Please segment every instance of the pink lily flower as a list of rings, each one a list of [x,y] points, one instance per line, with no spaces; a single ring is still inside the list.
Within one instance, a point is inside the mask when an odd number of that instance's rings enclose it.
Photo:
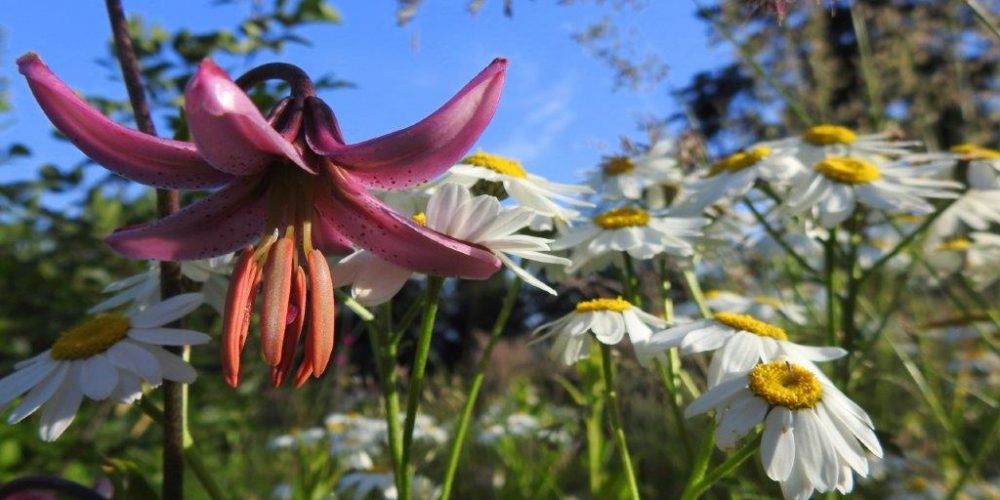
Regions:
[[[203,62],[185,90],[185,110],[193,142],[156,138],[115,123],[87,104],[51,72],[35,53],[18,58],[18,66],[43,110],[55,126],[90,158],[125,178],[157,188],[187,190],[215,189],[210,195],[157,222],[120,228],[105,240],[116,252],[133,259],[190,260],[225,254],[243,248],[231,282],[224,325],[222,359],[227,382],[235,387],[239,380],[240,354],[244,346],[256,294],[262,293],[261,332],[264,357],[272,368],[272,383],[279,386],[288,375],[300,337],[305,332],[305,353],[295,378],[298,386],[310,376],[319,377],[329,364],[334,338],[334,292],[325,254],[343,254],[358,246],[394,264],[427,274],[485,280],[499,269],[501,263],[491,251],[417,225],[372,196],[366,189],[403,190],[442,174],[468,151],[493,117],[504,82],[506,60],[496,59],[438,110],[410,127],[355,144],[346,144],[331,109],[316,96],[311,83],[300,69],[284,64],[263,65],[235,81],[209,59]],[[292,95],[279,103],[265,118],[241,88],[277,77],[291,82]]]

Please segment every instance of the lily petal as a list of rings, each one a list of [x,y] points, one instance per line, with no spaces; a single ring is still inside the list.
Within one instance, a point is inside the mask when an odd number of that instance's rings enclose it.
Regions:
[[[385,190],[402,190],[424,182],[444,172],[461,158],[477,140],[493,116],[503,87],[507,63],[505,59],[497,58],[438,110],[410,127],[354,145],[340,146],[330,139],[332,132],[327,132],[328,120],[316,120],[314,115],[307,118],[306,137],[311,148],[334,161],[337,165],[348,169],[364,186]]]
[[[317,192],[315,200],[316,208],[333,226],[359,246],[388,261],[417,272],[441,276],[456,276],[468,279],[486,279],[497,271],[502,263],[491,251],[449,237],[418,225],[397,213],[359,185],[350,174],[336,167],[328,166],[328,173],[333,182],[324,182]]]
[[[346,237],[315,209],[312,218],[311,234],[313,245],[320,250],[326,255],[346,255],[352,253],[354,250],[350,240]]]
[[[243,90],[233,82],[223,70],[210,60],[205,59],[185,90],[185,110],[193,140],[200,153],[217,169],[238,176],[245,176],[259,173],[273,163],[278,156],[286,158],[305,170],[314,173],[306,164],[293,145],[269,125],[267,121]]]
[[[263,186],[257,177],[239,180],[170,216],[153,223],[121,228],[107,237],[105,241],[117,252],[129,258],[178,261],[202,259],[231,252],[244,246],[260,235],[263,230],[269,198],[261,193]]]
[[[233,176],[214,168],[204,159],[192,143],[158,138],[123,126],[111,120],[92,107],[56,76],[35,53],[28,53],[17,60],[19,71],[25,76],[33,94],[44,112],[58,130],[69,138],[84,154],[113,172],[135,182],[160,188],[190,190],[218,187],[232,180]]]

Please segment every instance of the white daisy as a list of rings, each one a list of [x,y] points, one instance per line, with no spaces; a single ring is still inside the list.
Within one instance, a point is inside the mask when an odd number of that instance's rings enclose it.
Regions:
[[[687,355],[718,350],[712,357],[708,373],[708,385],[714,386],[731,377],[748,370],[761,361],[767,362],[786,356],[817,362],[835,360],[847,354],[845,350],[838,347],[819,347],[805,346],[788,341],[788,334],[784,329],[748,315],[729,312],[718,312],[710,319],[701,320],[667,329],[654,335],[639,349],[640,361],[647,363],[654,357],[663,355],[666,349],[679,347],[681,355]]]
[[[811,173],[797,178],[785,203],[786,212],[794,214],[812,211],[817,217],[820,224],[826,227],[833,227],[844,221],[853,213],[857,203],[891,213],[929,213],[935,209],[925,198],[956,198],[961,185],[952,181],[931,179],[927,177],[940,170],[941,166],[932,164],[916,166],[907,162],[883,163],[847,156],[841,157],[829,157],[814,164]]]
[[[893,138],[896,134],[892,132],[886,132],[874,134],[860,134],[846,127],[828,124],[822,124],[810,128],[800,136],[762,143],[759,145],[770,148],[776,156],[792,156],[802,165],[807,167],[830,157],[843,157],[848,156],[862,159],[870,162],[879,161],[889,158],[898,158],[913,154],[913,149],[922,145],[920,141],[900,141]]]
[[[760,145],[745,151],[736,153],[717,162],[709,169],[705,177],[685,184],[685,196],[676,209],[678,213],[689,214],[699,214],[707,207],[745,195],[753,188],[758,179],[774,183],[783,183],[806,170],[794,156],[787,154],[775,154],[771,147]]]
[[[806,324],[805,307],[791,303],[777,297],[763,295],[745,296],[726,290],[707,290],[704,294],[706,302],[710,309],[716,311],[725,311],[749,315],[771,323],[781,316],[799,325]],[[677,306],[675,310],[676,315],[692,317],[698,314],[698,305],[692,302],[685,302]]]
[[[160,300],[160,270],[158,261],[149,261],[147,271],[110,283],[101,292],[115,294],[102,302],[90,308],[87,312],[93,314],[107,311],[129,303],[126,313],[139,311]],[[221,316],[224,312],[230,276],[233,266],[233,253],[207,259],[181,262],[181,271],[183,275],[194,282],[202,284],[200,292],[204,295],[206,303],[213,307]]]
[[[49,350],[15,365],[15,372],[0,380],[0,406],[4,406],[22,394],[27,394],[9,416],[8,423],[15,424],[41,408],[40,435],[43,440],[52,441],[58,438],[72,422],[84,396],[96,401],[110,398],[128,405],[142,396],[141,382],[156,386],[164,379],[184,383],[192,383],[196,377],[196,371],[177,356],[160,347],[203,344],[209,341],[209,336],[198,332],[162,327],[190,313],[204,301],[200,293],[177,295],[129,316],[117,314],[102,314],[81,325],[63,333]]]
[[[763,423],[764,427],[760,448],[762,462],[768,477],[780,483],[785,499],[808,499],[814,491],[825,492],[835,489],[844,494],[853,490],[852,470],[865,478],[869,471],[869,453],[881,458],[882,450],[873,429],[873,423],[865,411],[844,395],[808,363],[778,360],[758,365],[709,390],[689,405],[684,416],[691,417],[716,408],[716,444],[723,450],[731,448],[758,424]]]
[[[686,217],[654,216],[642,209],[625,207],[609,210],[593,217],[587,222],[571,229],[552,244],[551,248],[555,250],[572,249],[571,257],[572,265],[567,269],[572,272],[596,258],[612,252],[626,252],[636,259],[648,259],[663,253],[680,256],[689,256],[694,254],[693,246],[689,239],[701,236],[701,228],[708,224],[709,220],[701,217]]]
[[[591,335],[604,345],[614,345],[620,342],[627,333],[634,346],[647,342],[652,333],[651,327],[662,328],[667,323],[663,320],[644,312],[627,301],[619,297],[614,299],[602,298],[578,302],[574,311],[554,321],[540,325],[531,334],[540,336],[532,342],[540,341],[552,336],[556,338],[551,350],[553,358],[562,360],[567,366],[588,356]]]
[[[533,213],[520,207],[502,208],[496,198],[484,195],[472,196],[467,187],[449,183],[436,190],[429,201],[426,215],[417,214],[414,219],[432,229],[454,238],[476,244],[491,251],[513,272],[525,282],[554,295],[554,290],[513,262],[507,254],[528,260],[567,266],[571,260],[547,254],[550,240],[544,238],[517,233],[530,223]],[[387,262],[365,250],[359,250],[342,260],[333,269],[334,287],[352,285],[352,296],[364,305],[377,305],[390,299],[398,292],[413,273],[411,270]]]
[[[982,231],[988,229],[991,224],[1000,224],[1000,151],[968,144],[951,147],[951,153],[941,153],[929,155],[929,161],[935,164],[942,165],[946,168],[942,173],[952,177],[964,178],[968,189],[935,220],[928,236],[928,240],[935,241],[967,229]]]
[[[502,184],[507,194],[516,201],[518,205],[532,211],[545,218],[555,218],[567,221],[579,215],[579,211],[562,206],[561,204],[592,207],[592,203],[577,198],[576,196],[588,194],[593,192],[588,186],[555,183],[539,176],[528,173],[520,162],[484,152],[477,152],[451,168],[444,182],[456,183],[470,188],[478,181],[494,182]]]
[[[339,479],[336,488],[337,498],[344,498],[360,500],[394,500],[398,498],[394,475],[390,472],[384,472],[375,468],[370,470],[348,472]],[[440,489],[430,479],[416,474],[412,479],[412,498],[420,500],[430,500],[440,496]]]
[[[588,183],[603,199],[614,200],[626,199],[637,200],[642,198],[643,190],[651,186],[660,184],[679,185],[685,176],[674,156],[673,143],[664,140],[656,143],[643,153],[633,158],[623,155],[611,156],[604,158],[599,168],[584,173]]]

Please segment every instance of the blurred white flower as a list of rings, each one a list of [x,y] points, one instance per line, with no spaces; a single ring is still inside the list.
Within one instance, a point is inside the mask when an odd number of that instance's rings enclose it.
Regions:
[[[872,162],[903,157],[913,154],[913,149],[922,145],[920,141],[901,141],[894,139],[894,133],[888,132],[873,134],[860,134],[846,127],[829,124],[822,124],[810,128],[800,136],[760,143],[758,146],[770,148],[775,156],[782,157],[791,156],[807,168],[825,159],[832,157],[853,157]]]
[[[718,312],[710,319],[696,321],[664,330],[653,335],[647,342],[637,346],[640,362],[647,363],[655,357],[664,355],[664,350],[678,346],[682,355],[688,355],[719,350],[712,356],[707,377],[709,386],[714,386],[740,373],[744,373],[758,363],[772,361],[783,356],[789,356],[814,362],[830,361],[846,355],[846,351],[838,347],[819,347],[805,346],[788,341],[787,332],[783,329],[748,315],[729,312]]]
[[[139,311],[155,303],[160,301],[160,270],[158,261],[149,261],[147,271],[123,279],[110,284],[103,289],[102,293],[115,293],[110,297],[89,309],[88,313],[93,314],[110,310],[128,303],[127,314]],[[233,265],[233,253],[207,259],[181,262],[181,271],[184,276],[193,281],[202,284],[200,292],[204,295],[206,303],[213,307],[221,316],[224,312],[229,280]]]
[[[627,332],[631,342],[636,345],[647,341],[652,333],[651,327],[662,328],[666,323],[661,319],[644,312],[627,301],[619,297],[614,299],[604,298],[582,301],[577,304],[574,311],[554,321],[542,324],[533,331],[531,335],[541,335],[532,342],[540,341],[551,336],[556,336],[550,355],[568,365],[588,356],[591,334],[600,342],[607,345],[614,345],[620,342]]]
[[[443,182],[459,184],[470,188],[480,180],[502,184],[508,195],[516,201],[519,206],[529,210],[545,218],[553,218],[567,221],[578,216],[579,211],[560,205],[565,204],[578,206],[593,207],[593,203],[577,198],[593,192],[588,186],[555,183],[526,171],[520,162],[484,152],[477,152],[451,168]]]
[[[622,155],[605,157],[598,169],[584,172],[587,182],[602,199],[611,200],[629,199],[638,200],[642,198],[643,190],[651,186],[660,184],[679,185],[683,179],[684,174],[674,157],[674,148],[671,142],[664,140],[654,144],[641,154],[633,158]]]
[[[382,472],[375,470],[368,471],[353,471],[343,475],[337,484],[336,491],[338,498],[346,498],[360,500],[371,500],[372,498],[380,500],[394,500],[398,498],[398,494],[395,484],[394,475],[390,472]],[[416,500],[432,500],[438,498],[440,494],[440,489],[434,483],[424,476],[415,475],[412,479],[412,498]]]
[[[716,311],[724,311],[749,315],[764,321],[772,322],[781,317],[800,325],[806,324],[805,307],[784,300],[781,298],[763,295],[745,296],[727,290],[709,290],[704,293],[706,304],[710,309]],[[676,305],[675,315],[693,317],[698,314],[698,305],[693,302],[687,302]]]
[[[873,430],[873,424],[866,412],[844,395],[808,363],[800,363],[794,360],[777,360],[755,366],[705,392],[688,406],[684,414],[689,418],[715,408],[717,425],[715,433],[716,444],[724,450],[734,447],[739,440],[762,422],[764,427],[760,447],[761,460],[768,477],[780,483],[785,499],[808,499],[814,491],[827,492],[835,489],[844,494],[853,490],[853,471],[865,478],[869,471],[869,452],[876,457],[882,457],[882,449]]]
[[[572,263],[567,270],[573,272],[595,259],[613,252],[626,252],[631,256],[638,259],[648,259],[663,253],[680,256],[693,256],[694,250],[691,240],[702,235],[701,229],[708,224],[709,220],[701,217],[684,217],[654,216],[644,210],[637,208],[616,208],[592,217],[589,221],[571,229],[550,245],[553,250],[570,249]]]
[[[935,209],[925,198],[957,198],[961,184],[951,181],[928,178],[942,167],[935,165],[912,165],[906,162],[884,163],[875,160],[871,161],[857,157],[838,156],[826,158],[814,164],[811,173],[799,177],[795,180],[784,205],[786,212],[793,214],[811,212],[823,227],[833,227],[847,219],[854,211],[857,203],[891,213],[930,213]]]
[[[516,233],[526,227],[531,222],[532,212],[522,208],[502,208],[495,197],[483,195],[473,197],[466,187],[455,184],[444,184],[437,189],[430,199],[425,217],[414,216],[415,220],[440,233],[487,248],[503,262],[506,267],[527,283],[554,295],[556,291],[510,260],[508,254],[528,260],[569,266],[569,259],[548,254],[550,239]],[[352,296],[364,305],[376,305],[391,299],[412,275],[413,271],[388,262],[365,250],[359,250],[339,262],[333,269],[334,287],[352,285]]]
[[[677,206],[676,211],[681,214],[699,214],[709,206],[732,200],[748,193],[759,179],[778,184],[783,184],[796,175],[804,173],[805,168],[794,156],[787,154],[777,154],[768,146],[761,145],[736,153],[717,162],[711,167],[703,178],[685,183],[684,197]]]
[[[4,406],[22,394],[27,394],[9,416],[8,423],[15,424],[41,408],[40,435],[45,442],[57,439],[73,421],[84,396],[95,401],[112,399],[129,405],[142,396],[141,382],[157,387],[163,379],[190,384],[196,377],[196,371],[181,358],[160,347],[204,344],[210,340],[207,335],[195,331],[163,327],[186,315],[204,302],[201,293],[179,295],[127,316],[119,314],[102,314],[60,335],[51,348],[34,357],[16,364],[14,373],[0,380],[0,406]]]

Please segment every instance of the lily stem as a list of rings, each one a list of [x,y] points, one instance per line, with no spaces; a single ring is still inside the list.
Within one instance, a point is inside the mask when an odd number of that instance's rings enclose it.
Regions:
[[[187,394],[184,384],[163,381],[164,405],[163,434],[163,454],[162,458],[163,476],[161,496],[165,500],[183,498],[184,462],[184,438],[186,418]],[[129,98],[139,130],[155,137],[156,131],[145,96],[138,59],[133,47],[123,6],[121,0],[106,0],[106,7],[113,34],[115,46]],[[161,298],[166,299],[182,292],[182,279],[179,262],[160,262]],[[178,211],[181,206],[178,191],[157,189],[157,205],[159,218],[164,218]]]
[[[522,280],[515,276],[510,285],[492,329],[486,346],[477,363],[476,370],[465,401],[459,421],[456,426],[454,437],[449,456],[448,465],[441,492],[440,500],[448,500],[451,494],[460,456],[462,451],[470,420],[477,401],[480,390],[485,377],[485,371],[491,357],[492,350],[504,330],[516,303]]]
[[[621,422],[621,418],[615,385],[615,374],[612,357],[611,347],[605,344],[600,343],[604,381],[604,392],[613,432],[628,485],[630,497],[634,500],[640,499],[637,481],[627,443],[626,437]]]
[[[409,391],[407,397],[406,417],[403,433],[403,441],[401,466],[402,478],[399,498],[403,500],[410,500],[411,475],[409,471],[409,464],[412,451],[413,434],[427,362],[429,356],[434,324],[438,307],[438,300],[443,281],[442,277],[428,276],[426,303],[418,338],[414,360],[411,370]]]

